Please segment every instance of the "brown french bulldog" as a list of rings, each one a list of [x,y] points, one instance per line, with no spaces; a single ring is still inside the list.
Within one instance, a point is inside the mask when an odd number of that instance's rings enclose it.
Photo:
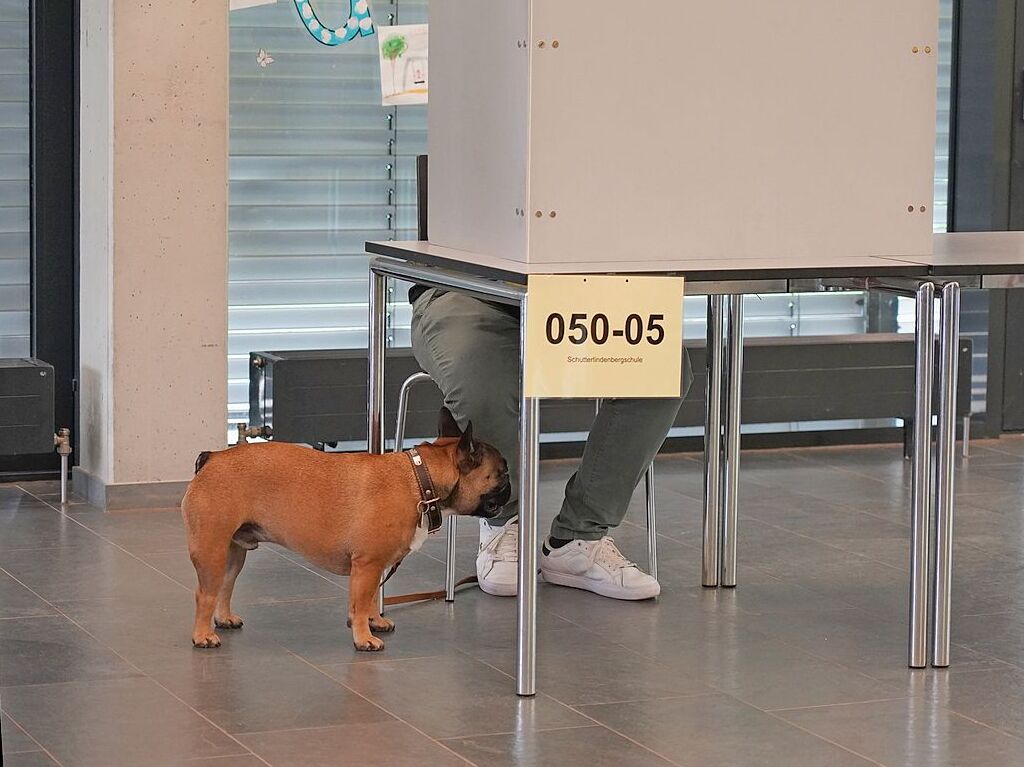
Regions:
[[[244,443],[222,451],[199,454],[195,475],[181,503],[190,555],[198,576],[193,644],[197,648],[217,648],[221,643],[210,622],[222,629],[239,629],[244,621],[229,607],[233,586],[248,553],[262,542],[275,542],[303,555],[314,564],[333,573],[350,575],[349,621],[357,650],[382,650],[385,644],[370,631],[391,632],[395,623],[379,614],[376,595],[383,572],[420,546],[427,535],[422,520],[426,497],[433,491],[443,514],[495,517],[511,496],[507,463],[497,450],[473,437],[471,423],[463,433],[447,408],[441,410],[438,439],[401,454],[330,454],[287,443]]]

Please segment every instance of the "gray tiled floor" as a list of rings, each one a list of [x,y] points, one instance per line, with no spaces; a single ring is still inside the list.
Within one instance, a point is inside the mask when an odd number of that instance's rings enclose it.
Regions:
[[[267,545],[250,555],[235,596],[247,624],[241,632],[222,632],[223,648],[199,653],[190,647],[193,577],[177,510],[103,513],[79,502],[60,512],[51,482],[0,487],[0,703],[5,765],[205,765],[223,767],[360,764],[373,765],[743,765],[801,767],[860,765],[1022,765],[1024,755],[1024,438],[975,443],[970,460],[959,460],[954,584],[953,669],[911,672],[905,668],[909,469],[897,446],[749,452],[743,456],[740,589],[716,592],[699,588],[701,464],[692,455],[658,461],[662,597],[654,603],[618,603],[586,593],[540,585],[539,696],[529,701],[513,696],[515,602],[464,590],[456,602],[407,605],[390,611],[399,626],[382,655],[355,654],[343,622],[347,582],[307,566],[289,553]],[[443,540],[436,538],[404,565],[393,581],[394,592],[438,587],[443,577]],[[615,537],[627,554],[643,561],[645,537],[640,496]],[[574,463],[556,462],[542,466],[542,502],[549,519]],[[465,573],[473,568],[475,526],[462,525],[457,565]]]

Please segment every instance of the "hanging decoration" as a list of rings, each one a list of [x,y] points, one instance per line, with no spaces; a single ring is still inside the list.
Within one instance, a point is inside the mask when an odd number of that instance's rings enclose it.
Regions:
[[[315,39],[322,44],[329,46],[336,46],[349,41],[358,36],[362,37],[374,35],[374,27],[367,0],[350,0],[350,14],[346,23],[338,28],[332,28],[326,25],[320,20],[312,6],[311,0],[294,0],[295,5],[304,26]]]

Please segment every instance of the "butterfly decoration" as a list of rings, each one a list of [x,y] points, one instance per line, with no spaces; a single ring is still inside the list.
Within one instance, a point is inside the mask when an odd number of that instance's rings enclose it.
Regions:
[[[257,54],[256,61],[261,68],[266,68],[276,60],[265,51],[262,47]]]

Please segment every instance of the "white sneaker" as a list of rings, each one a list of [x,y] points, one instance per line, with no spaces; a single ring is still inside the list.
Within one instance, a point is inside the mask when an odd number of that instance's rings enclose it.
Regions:
[[[541,558],[541,569],[544,580],[549,583],[587,590],[611,598],[626,600],[640,600],[653,598],[660,594],[660,584],[654,577],[640,570],[638,566],[626,559],[616,547],[612,538],[606,536],[597,541],[574,540],[558,549],[552,549],[545,543]]]
[[[513,596],[517,595],[518,575],[518,517],[514,517],[502,527],[494,528],[484,520],[480,519],[480,542],[476,565],[477,575],[480,588],[486,593],[497,596]]]

